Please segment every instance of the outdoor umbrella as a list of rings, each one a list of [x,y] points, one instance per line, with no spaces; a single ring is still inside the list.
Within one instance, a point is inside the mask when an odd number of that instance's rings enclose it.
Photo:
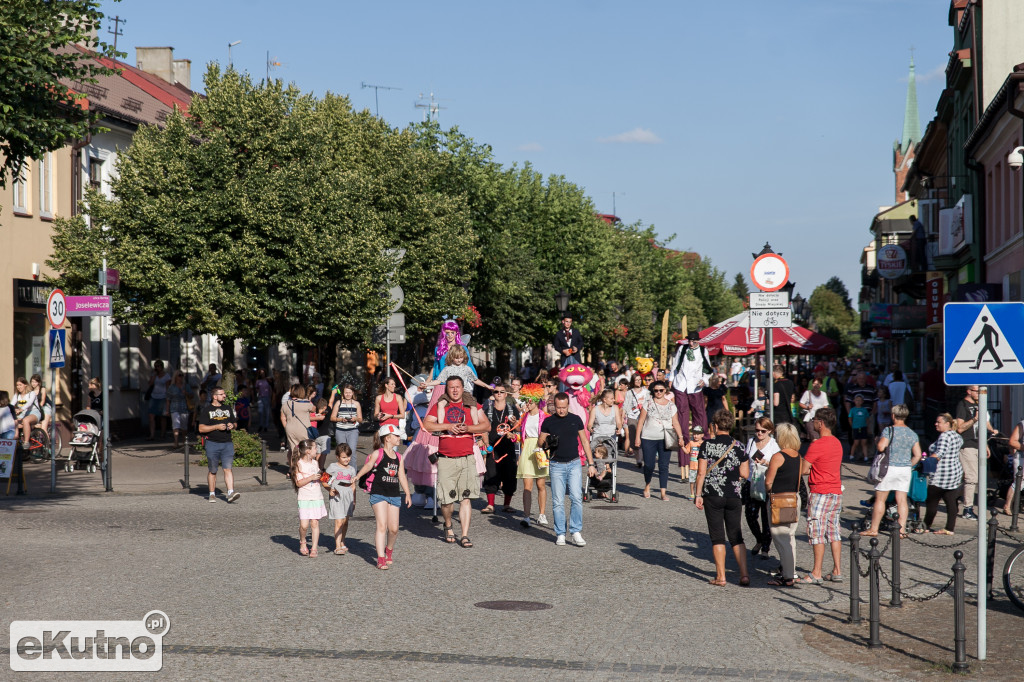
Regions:
[[[765,352],[765,329],[748,327],[749,313],[745,311],[737,315],[703,330],[700,334],[700,342],[712,355],[720,353],[731,356],[746,356]],[[797,326],[789,328],[777,328],[773,330],[773,347],[775,352],[782,354],[804,354],[831,355],[839,352],[838,344],[833,340],[819,333]]]

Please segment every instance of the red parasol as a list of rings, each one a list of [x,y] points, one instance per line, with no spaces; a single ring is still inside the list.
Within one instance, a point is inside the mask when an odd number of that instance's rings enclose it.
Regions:
[[[711,356],[720,353],[731,356],[746,356],[765,352],[765,330],[761,328],[748,328],[748,312],[744,312],[705,329],[700,334],[701,345],[707,348]],[[835,341],[823,335],[799,326],[788,328],[777,328],[773,330],[773,347],[775,352],[783,354],[796,354],[831,355],[839,352],[839,346]]]

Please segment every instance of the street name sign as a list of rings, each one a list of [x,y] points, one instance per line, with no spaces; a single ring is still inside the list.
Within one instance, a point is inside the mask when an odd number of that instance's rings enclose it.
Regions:
[[[1007,385],[1024,384],[1024,302],[1009,303],[947,303],[943,309],[945,358],[944,367],[945,384],[953,386],[976,385]]]
[[[790,306],[789,293],[784,291],[776,291],[772,292],[753,292],[749,293],[750,309],[783,308]]]
[[[111,315],[111,296],[70,296],[66,297],[66,315],[69,317],[81,317],[107,315]]]
[[[756,309],[753,308],[749,310],[749,322],[748,326],[751,328],[789,328],[793,326],[792,319],[792,310],[788,308]]]

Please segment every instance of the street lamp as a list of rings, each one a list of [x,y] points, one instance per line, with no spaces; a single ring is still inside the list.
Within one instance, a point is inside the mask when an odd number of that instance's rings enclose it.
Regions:
[[[557,310],[563,316],[568,312],[570,296],[568,292],[563,288],[555,295]]]
[[[232,47],[237,45],[241,43],[241,39],[236,41],[228,43],[229,59],[229,67],[233,66],[232,55]]]

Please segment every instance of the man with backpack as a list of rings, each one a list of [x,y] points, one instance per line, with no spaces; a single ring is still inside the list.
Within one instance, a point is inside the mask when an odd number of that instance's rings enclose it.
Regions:
[[[709,383],[713,373],[707,349],[701,346],[698,332],[693,331],[688,334],[686,343],[679,342],[679,347],[670,364],[671,369],[667,377],[671,385],[681,427],[685,434],[690,430],[691,414],[693,423],[699,425],[705,433],[708,428],[703,390]]]

